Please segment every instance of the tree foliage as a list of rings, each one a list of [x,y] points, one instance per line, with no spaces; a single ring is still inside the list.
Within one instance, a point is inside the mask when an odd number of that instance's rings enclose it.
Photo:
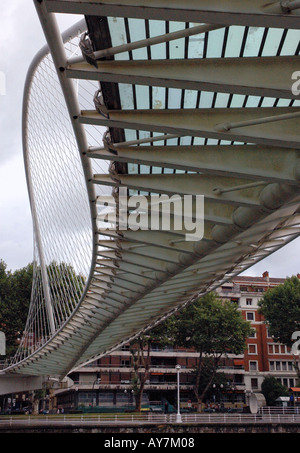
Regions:
[[[158,343],[162,346],[171,344],[194,350],[199,353],[196,361],[194,385],[194,391],[200,411],[202,401],[214,382],[218,381],[216,375],[220,359],[230,353],[241,354],[246,347],[245,340],[250,334],[252,330],[249,322],[243,319],[236,304],[222,300],[214,293],[210,293],[180,311],[147,333],[135,339],[131,345],[134,373],[132,385],[136,401],[136,410],[140,410],[142,394],[146,382],[149,378],[150,358],[150,352],[152,343]]]
[[[268,325],[269,331],[276,342],[279,342],[291,347],[293,343],[300,335],[300,280],[295,276],[286,279],[284,283],[265,292],[262,298],[259,302],[259,311],[264,317]],[[296,346],[297,351],[294,356],[294,368],[298,376],[298,382],[300,379],[300,353]]]
[[[275,402],[278,397],[283,396],[289,396],[289,392],[287,387],[283,385],[273,376],[267,376],[262,383],[261,389],[264,396],[266,400],[267,406],[271,406],[275,405]]]
[[[284,283],[265,292],[259,303],[260,310],[268,324],[269,330],[275,341],[280,342],[290,347],[293,344],[292,335],[295,331],[300,331],[300,280],[295,276],[286,279]]]
[[[160,324],[146,333],[135,338],[130,345],[130,350],[132,358],[133,373],[134,373],[131,383],[135,400],[136,412],[141,410],[142,397],[145,385],[150,376],[149,372],[151,359],[150,355],[151,351],[151,347],[154,343],[160,345],[161,347],[169,345],[173,343],[173,339],[171,333],[173,323],[168,320]]]
[[[199,392],[200,394],[207,388],[205,395],[205,398],[211,400],[216,398],[219,399],[218,397],[222,392],[226,392],[231,390],[231,381],[229,377],[223,372],[216,372],[211,380],[211,376],[214,370],[209,366],[204,367],[200,382],[199,383]]]
[[[32,285],[33,271],[33,264],[31,263],[21,269],[12,272],[6,270],[7,266],[2,259],[0,262],[0,329],[6,334],[6,352],[8,357],[14,354],[17,348],[18,344],[17,340],[21,335],[25,325],[30,301]]]
[[[7,270],[7,264],[2,260],[0,260],[0,330],[4,332],[6,336],[6,354],[9,358],[16,352],[18,345],[18,340],[22,335],[26,323],[31,297],[33,277],[33,262],[24,267],[13,272]],[[66,312],[71,313],[79,299],[85,284],[85,280],[83,276],[77,275],[74,269],[71,265],[61,262],[60,264],[54,261],[47,266],[51,297],[54,310],[58,312],[61,301],[64,300],[69,304],[65,308]]]
[[[59,302],[61,295],[66,296],[73,300],[73,299],[77,300],[81,295],[85,282],[85,277],[81,275],[77,275],[72,265],[68,264],[64,262],[57,263],[56,261],[52,261],[47,267],[47,270],[51,294],[51,298],[53,302]]]
[[[215,377],[220,359],[230,353],[237,354],[242,354],[246,346],[245,339],[250,335],[251,331],[250,323],[242,318],[237,306],[229,301],[224,301],[217,297],[216,293],[209,293],[184,309],[178,317],[175,328],[175,337],[177,345],[194,349],[198,354],[195,373],[194,391],[198,404],[198,410],[201,410],[201,403],[212,383]],[[209,375],[206,385],[202,385],[207,375]]]

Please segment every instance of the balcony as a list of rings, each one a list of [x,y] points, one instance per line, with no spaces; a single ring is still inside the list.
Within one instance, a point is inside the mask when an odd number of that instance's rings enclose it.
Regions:
[[[107,383],[95,384],[91,381],[84,382],[78,381],[74,381],[73,385],[67,390],[81,391],[85,390],[86,391],[111,390],[125,390],[129,391],[132,389],[132,385],[129,383],[120,382],[116,383]],[[148,390],[177,390],[177,382],[148,382],[143,389]],[[192,390],[193,386],[193,383],[180,383],[180,390]],[[56,393],[61,393],[63,392],[58,390]]]

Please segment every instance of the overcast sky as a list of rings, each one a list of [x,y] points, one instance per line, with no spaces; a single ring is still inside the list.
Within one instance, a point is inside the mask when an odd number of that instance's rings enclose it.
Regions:
[[[14,1],[1,3],[0,24],[0,72],[5,74],[6,86],[6,95],[0,95],[0,227],[0,256],[7,264],[7,268],[13,270],[26,266],[33,258],[33,240],[32,223],[27,190],[23,160],[21,126],[21,119],[23,91],[27,70],[35,54],[46,43],[32,0],[12,0]],[[59,19],[59,25],[63,31],[80,19],[80,17],[63,15]]]
[[[23,159],[21,135],[21,118],[23,90],[27,70],[35,54],[45,43],[45,39],[32,0],[14,0],[10,2],[3,2],[0,17],[0,72],[5,74],[6,84],[6,95],[0,95],[0,235],[0,258],[6,262],[8,269],[15,270],[28,264],[33,258],[32,223],[27,191]],[[269,271],[271,277],[286,277],[300,272],[299,254],[300,250],[300,239],[298,239],[246,271],[247,275],[261,275],[265,270]],[[64,30],[77,21],[81,17],[60,15],[58,19],[61,30]]]

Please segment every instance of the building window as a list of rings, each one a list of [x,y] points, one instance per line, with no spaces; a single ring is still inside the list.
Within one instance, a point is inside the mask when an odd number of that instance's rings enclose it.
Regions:
[[[272,371],[292,371],[294,370],[292,362],[280,361],[270,361],[269,364],[269,370]]]
[[[121,351],[127,351],[131,348],[130,347],[127,343],[126,345],[122,345],[121,347]]]
[[[272,338],[272,336],[270,332],[268,326],[267,329],[267,336],[268,338]]]
[[[250,334],[248,338],[256,338],[256,330],[254,327],[253,330]]]
[[[239,305],[239,298],[231,298],[231,303],[233,303],[237,305]]]
[[[126,359],[121,359],[121,367],[130,367],[131,365],[131,364],[130,360]]]
[[[94,392],[80,392],[78,395],[78,405],[81,406],[89,406],[95,403],[96,401],[96,393]]]
[[[251,388],[253,389],[257,389],[258,387],[258,379],[256,378],[251,378]]]
[[[249,344],[248,347],[248,353],[251,354],[257,354],[257,345],[255,344]]]
[[[272,343],[269,343],[268,346],[268,350],[269,354],[287,354],[288,352],[286,346],[284,345]]]
[[[114,397],[113,393],[108,392],[102,393],[103,392],[99,393],[99,405],[102,406],[113,406],[114,402]]]
[[[252,371],[257,371],[257,361],[249,361],[249,370]]]
[[[255,320],[254,313],[255,312],[247,312],[246,315],[246,319],[249,321],[253,321]]]
[[[252,298],[247,298],[246,301],[246,305],[248,305],[248,306],[252,305]]]

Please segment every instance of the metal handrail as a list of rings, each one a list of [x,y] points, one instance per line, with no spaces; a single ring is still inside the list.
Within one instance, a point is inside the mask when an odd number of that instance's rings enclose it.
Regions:
[[[160,414],[148,412],[137,414],[102,414],[73,416],[67,415],[24,416],[8,417],[0,417],[0,426],[25,425],[58,425],[70,423],[82,425],[123,424],[129,425],[132,424],[155,424],[159,423],[170,424],[176,424],[176,414]],[[299,424],[300,420],[300,414],[269,414],[265,415],[259,414],[204,414],[195,413],[191,414],[182,414],[182,424],[232,424],[268,424],[272,423],[291,424]]]

